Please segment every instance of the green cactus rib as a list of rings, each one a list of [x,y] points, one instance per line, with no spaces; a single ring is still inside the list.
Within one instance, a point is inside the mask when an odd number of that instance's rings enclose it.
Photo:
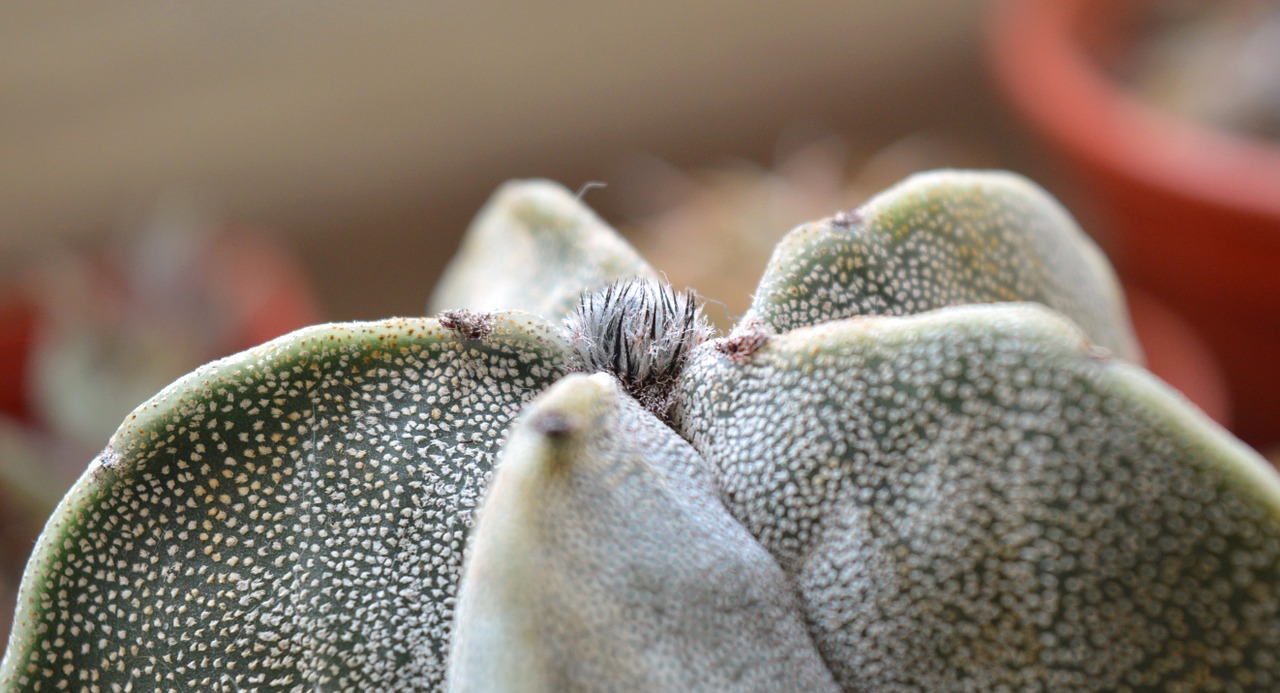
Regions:
[[[1141,359],[1116,279],[1104,256],[1055,200],[1037,185],[1013,173],[984,171],[938,171],[915,175],[882,193],[856,210],[796,228],[778,244],[743,325],[760,322],[777,333],[834,319],[866,315],[909,315],[948,306],[995,302],[1037,301],[1075,320],[1095,342],[1134,362]]]
[[[797,229],[777,250],[749,314],[730,336],[701,343],[678,371],[665,424],[643,409],[610,374],[574,375],[588,366],[557,327],[582,294],[621,278],[655,276],[643,260],[566,190],[541,181],[509,184],[486,206],[434,300],[441,317],[318,326],[204,367],[167,388],[132,414],[54,512],[28,564],[0,680],[6,690],[758,690],[1277,690],[1280,677],[1280,475],[1140,367],[1114,277],[1096,249],[1047,194],[1015,175],[945,172],[912,178],[856,211]],[[650,350],[659,331],[618,328],[628,350]]]
[[[950,308],[910,317],[868,317],[831,322],[775,337],[747,357],[729,358],[712,343],[695,353],[679,387],[677,428],[711,465],[730,511],[777,559],[796,584],[815,643],[845,690],[1274,690],[1280,686],[1280,486],[1275,471],[1145,371],[1098,351],[1067,320],[1033,303]]]
[[[104,690],[285,690],[430,689],[442,685],[454,597],[466,534],[509,420],[538,393],[565,374],[568,346],[540,318],[520,313],[488,315],[468,339],[428,318],[314,327],[197,370],[137,409],[54,512],[26,571],[9,648],[0,671],[3,690],[99,689]]]
[[[429,313],[458,309],[486,311],[520,309],[558,321],[573,311],[582,292],[598,289],[616,280],[636,277],[657,278],[657,274],[621,236],[575,196],[560,185],[544,180],[511,181],[499,188],[470,227],[456,257],[452,260],[429,302]]]
[[[687,443],[620,389],[614,376],[602,374],[569,376],[535,401],[517,423],[502,453],[489,496],[479,516],[463,578],[449,676],[451,691],[705,691],[839,691],[803,625],[792,589],[776,562],[724,509],[704,463]]]

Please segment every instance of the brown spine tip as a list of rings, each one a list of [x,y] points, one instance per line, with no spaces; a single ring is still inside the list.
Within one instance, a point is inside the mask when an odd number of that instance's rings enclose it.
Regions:
[[[736,363],[744,363],[750,360],[751,356],[768,343],[773,335],[772,331],[761,322],[755,321],[737,328],[730,336],[716,340],[713,348]]]
[[[493,329],[489,314],[462,309],[442,312],[438,319],[441,326],[457,333],[465,340],[471,341],[481,339],[493,333]]]
[[[538,432],[550,438],[560,438],[565,437],[575,432],[577,427],[571,419],[563,414],[552,411],[536,416],[530,423],[531,427]]]

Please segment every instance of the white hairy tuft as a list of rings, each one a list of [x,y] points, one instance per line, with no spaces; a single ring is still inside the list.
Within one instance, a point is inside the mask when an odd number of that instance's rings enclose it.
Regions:
[[[608,372],[617,377],[627,391],[655,414],[663,416],[669,406],[671,389],[693,349],[713,335],[714,330],[702,313],[693,290],[677,291],[664,282],[645,279],[631,279],[616,282],[600,290],[583,294],[575,311],[565,320],[564,331],[588,372]]]

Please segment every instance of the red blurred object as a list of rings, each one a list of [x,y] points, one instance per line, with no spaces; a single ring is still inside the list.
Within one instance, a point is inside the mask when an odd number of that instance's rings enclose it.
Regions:
[[[1146,368],[1183,394],[1219,424],[1229,427],[1233,420],[1230,395],[1221,367],[1206,343],[1184,320],[1155,297],[1144,291],[1133,287],[1125,287],[1129,311],[1135,332],[1143,348]]]
[[[26,379],[37,329],[38,311],[34,301],[20,287],[0,287],[0,413],[28,423],[32,415],[32,407]]]
[[[53,256],[28,268],[20,279],[0,288],[0,417],[12,418],[55,439],[92,446],[100,443],[132,406],[184,373],[208,361],[238,352],[324,319],[310,281],[289,248],[261,229],[223,224],[173,230],[170,226],[148,236],[130,252],[113,250]]]
[[[1188,321],[1221,363],[1229,386],[1235,433],[1258,447],[1280,443],[1280,349],[1280,144],[1221,131],[1174,115],[1140,100],[1101,68],[1100,57],[1122,54],[1133,40],[1134,21],[1152,0],[1005,0],[996,4],[988,38],[996,76],[1013,103],[1071,168],[1083,190],[1112,224],[1103,241],[1126,283],[1146,289]]]

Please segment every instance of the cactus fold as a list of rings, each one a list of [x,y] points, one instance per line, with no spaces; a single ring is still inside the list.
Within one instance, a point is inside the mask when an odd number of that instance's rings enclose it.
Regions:
[[[459,627],[451,656],[452,687],[458,691],[671,690],[838,690],[805,630],[790,584],[772,557],[725,511],[706,467],[687,442],[619,390],[613,377],[599,375],[567,377],[535,402],[521,419],[500,458],[488,508],[479,518],[458,609]]]
[[[794,229],[776,248],[745,321],[760,320],[778,332],[846,317],[874,315],[909,315],[945,307],[977,303],[1035,301],[1062,313],[1083,328],[1095,342],[1130,360],[1139,360],[1138,350],[1116,280],[1104,256],[1053,198],[1023,177],[1008,173],[941,171],[914,175],[856,209]]]
[[[1226,688],[1248,681],[1265,689],[1278,684],[1271,654],[1280,643],[1280,482],[1241,445],[1232,445],[1164,385],[1129,363],[1099,355],[1073,324],[1036,304],[963,306],[900,318],[873,317],[820,324],[775,338],[744,364],[710,356],[695,358],[682,383],[680,430],[709,463],[730,511],[775,555],[794,582],[819,650],[846,690],[1161,689],[1179,680]]]
[[[53,513],[29,563],[0,677],[4,690],[790,690],[1275,690],[1280,673],[1280,475],[1142,368],[1114,278],[1103,257],[1047,193],[1010,173],[941,172],[914,177],[856,210],[797,228],[777,249],[747,316],[728,336],[680,343],[680,358],[653,358],[660,312],[589,310],[560,327],[587,297],[618,280],[654,280],[658,273],[568,191],[543,181],[507,184],[482,212],[432,301],[439,317],[313,327],[195,371],[135,410]],[[664,387],[661,407],[636,401],[613,362],[656,368]],[[640,301],[669,296],[634,284],[617,293]],[[702,325],[681,309],[679,325]]]

